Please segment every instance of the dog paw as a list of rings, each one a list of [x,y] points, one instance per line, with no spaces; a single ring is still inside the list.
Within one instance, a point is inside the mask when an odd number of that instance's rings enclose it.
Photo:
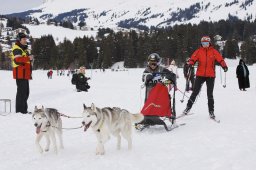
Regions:
[[[41,155],[43,153],[43,149],[41,148],[38,150]]]
[[[96,155],[104,155],[105,154],[104,150],[103,152],[96,152]]]
[[[96,150],[96,155],[104,155],[105,153],[104,149],[103,151],[98,150],[97,152]]]

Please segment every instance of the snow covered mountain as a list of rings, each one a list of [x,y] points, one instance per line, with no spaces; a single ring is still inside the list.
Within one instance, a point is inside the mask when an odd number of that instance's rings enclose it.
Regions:
[[[14,16],[25,17],[36,17],[41,22],[45,22],[49,19],[54,19],[58,21],[68,20],[73,22],[75,26],[82,21],[89,27],[108,27],[112,28],[119,27],[123,27],[127,28],[134,27],[154,26],[161,27],[178,24],[193,23],[198,23],[201,21],[217,21],[223,19],[235,19],[248,20],[252,21],[256,19],[255,9],[256,9],[256,0],[194,0],[128,0],[93,0],[95,1],[87,0],[45,0],[43,4],[26,12],[10,14]]]

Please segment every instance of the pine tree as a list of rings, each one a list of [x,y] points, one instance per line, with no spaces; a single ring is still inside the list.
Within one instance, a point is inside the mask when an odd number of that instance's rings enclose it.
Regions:
[[[114,52],[114,45],[113,38],[112,34],[109,34],[108,36],[102,39],[102,48],[101,46],[102,54],[101,53],[102,60],[102,64],[101,64],[103,68],[109,68],[111,67],[113,63],[112,64],[112,59]]]
[[[224,50],[223,51],[223,55],[225,58],[236,59],[236,56],[240,55],[239,54],[239,49],[237,41],[233,39],[234,40],[227,40],[225,44]]]
[[[136,66],[136,61],[134,56],[134,52],[133,41],[131,37],[130,32],[129,34],[125,36],[126,43],[125,45],[126,49],[125,47],[124,58],[124,66],[127,68],[135,68]]]
[[[0,70],[3,69],[3,61],[4,63],[3,59],[4,60],[2,56],[2,46],[0,44]]]
[[[246,63],[251,64],[256,63],[256,44],[253,40],[247,39],[241,46],[241,58],[245,60],[245,62],[248,62]]]
[[[50,35],[46,36],[43,36],[39,39],[32,43],[32,54],[36,55],[35,56],[34,66],[32,66],[36,69],[47,69],[51,68],[56,65],[57,50],[56,47],[53,37]]]

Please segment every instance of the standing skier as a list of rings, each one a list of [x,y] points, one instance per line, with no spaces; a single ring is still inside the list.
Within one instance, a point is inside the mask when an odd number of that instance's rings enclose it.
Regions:
[[[213,47],[211,43],[211,40],[209,36],[203,36],[201,39],[201,47],[198,48],[192,55],[189,61],[190,68],[191,67],[197,62],[198,62],[198,66],[196,74],[196,78],[194,88],[189,100],[188,101],[186,109],[183,112],[184,115],[188,114],[204,82],[206,82],[207,90],[208,102],[208,106],[210,118],[215,119],[214,110],[214,102],[213,93],[215,77],[215,61],[217,61],[222,67],[225,73],[229,70],[223,58],[219,52],[215,49]]]
[[[175,74],[176,74],[176,78],[178,79],[178,77],[179,79],[178,68],[176,64],[175,60],[172,60],[171,64],[169,65],[168,70],[169,70]]]

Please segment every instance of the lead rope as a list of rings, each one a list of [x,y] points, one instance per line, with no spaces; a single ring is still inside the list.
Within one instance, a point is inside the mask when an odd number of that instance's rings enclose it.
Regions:
[[[50,126],[55,128],[58,129],[71,130],[75,129],[79,129],[83,127],[85,125],[80,125],[82,126],[71,128],[61,128],[54,126]]]
[[[64,113],[59,113],[60,115],[61,116],[69,118],[84,118],[82,117],[70,116],[63,114]]]

